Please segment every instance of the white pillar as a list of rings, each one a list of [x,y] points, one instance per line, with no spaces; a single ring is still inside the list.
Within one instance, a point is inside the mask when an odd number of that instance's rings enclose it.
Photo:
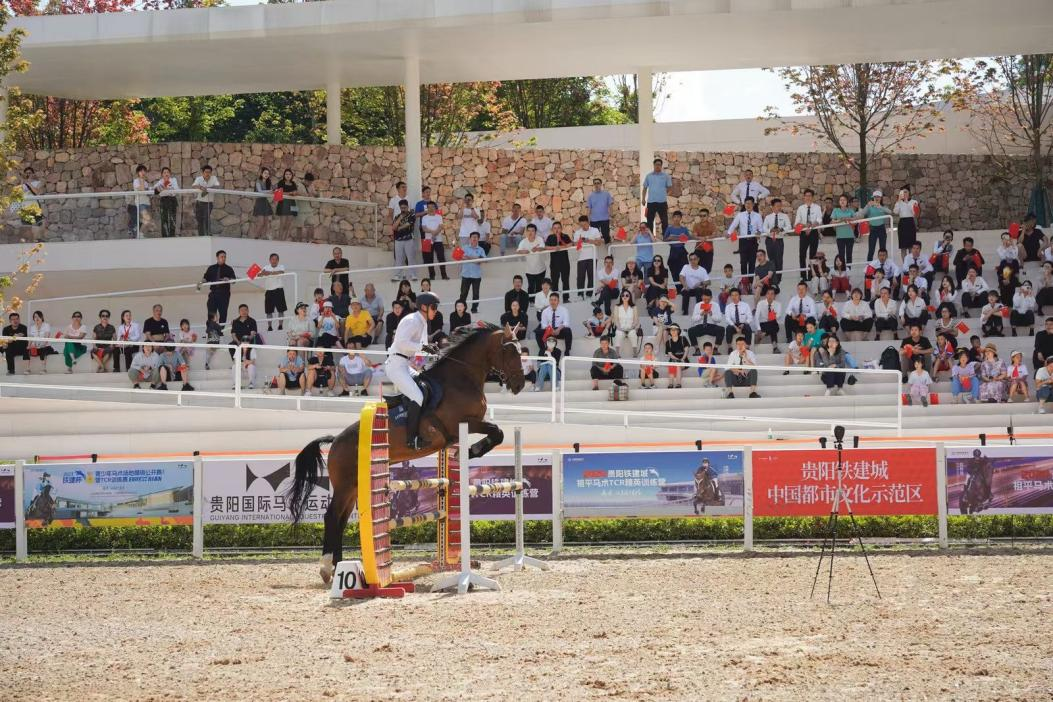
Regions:
[[[653,110],[652,77],[651,68],[641,68],[637,75],[638,105],[639,150],[639,182],[642,186],[643,179],[653,168],[654,153],[653,140]]]
[[[405,160],[407,192],[411,208],[420,199],[422,184],[421,108],[420,101],[420,74],[419,59],[415,57],[406,57],[405,62],[404,88],[405,92]]]
[[[341,89],[339,81],[335,79],[329,81],[326,88],[327,128],[327,144],[332,145],[337,145],[341,144]]]

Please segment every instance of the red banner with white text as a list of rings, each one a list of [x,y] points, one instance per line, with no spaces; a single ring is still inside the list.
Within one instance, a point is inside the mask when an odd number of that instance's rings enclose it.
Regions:
[[[843,483],[853,511],[856,515],[910,515],[937,514],[936,453],[935,448],[896,448],[892,449],[846,449],[843,453]],[[832,449],[821,450],[752,451],[754,516],[821,516],[829,514],[837,483],[837,451]],[[842,506],[841,514],[848,513]]]

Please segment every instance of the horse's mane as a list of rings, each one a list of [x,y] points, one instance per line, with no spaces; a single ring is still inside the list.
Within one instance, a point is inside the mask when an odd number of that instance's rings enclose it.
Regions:
[[[486,322],[480,322],[473,325],[456,329],[449,336],[450,342],[427,367],[429,370],[439,365],[448,358],[455,357],[472,346],[480,340],[487,338],[489,334],[500,329],[497,325]]]

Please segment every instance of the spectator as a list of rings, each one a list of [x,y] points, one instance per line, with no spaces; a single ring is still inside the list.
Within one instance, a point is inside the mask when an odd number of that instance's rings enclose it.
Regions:
[[[537,205],[535,208],[535,215],[530,221],[535,227],[538,237],[544,241],[548,238],[551,233],[554,222],[551,217],[546,216],[544,205]]]
[[[693,251],[688,258],[688,265],[681,269],[679,275],[682,314],[687,315],[689,311],[691,299],[701,300],[704,290],[708,289],[709,277],[708,272],[699,265],[699,255]]]
[[[1023,353],[1018,350],[1012,350],[1010,357],[1010,366],[1007,368],[1008,392],[1007,400],[1011,403],[1018,394],[1023,402],[1030,402],[1030,396],[1027,377],[1028,379],[1029,372],[1028,368],[1023,362]]]
[[[714,340],[714,345],[719,346],[724,341],[725,325],[719,306],[715,306],[712,301],[712,292],[708,289],[703,289],[701,301],[694,306],[691,319],[693,324],[688,330],[689,341],[694,347],[696,356],[700,353],[698,339],[703,336],[711,336]]]
[[[124,345],[114,353],[114,372],[118,372],[120,364],[119,356],[123,354],[126,368],[130,369],[132,360],[139,348],[133,344],[143,341],[143,333],[139,324],[133,321],[131,310],[122,310],[120,318],[120,323],[117,328],[117,340],[124,342],[131,342],[131,344]]]
[[[642,200],[645,206],[645,214],[648,231],[654,231],[654,223],[656,216],[660,220],[663,233],[668,226],[668,211],[667,194],[672,185],[671,175],[663,171],[663,160],[656,157],[653,162],[654,169],[644,177],[642,185]]]
[[[510,215],[505,217],[501,222],[502,232],[500,240],[500,253],[503,257],[507,253],[517,251],[528,223],[519,203],[513,203]]]
[[[758,302],[756,307],[754,325],[757,330],[753,340],[755,344],[760,343],[759,337],[763,335],[769,338],[773,346],[772,353],[779,353],[778,345],[779,329],[779,320],[782,316],[782,306],[776,299],[776,290],[772,287],[768,287],[764,290],[763,299]]]
[[[782,270],[784,263],[784,237],[792,228],[789,216],[782,211],[782,200],[774,197],[771,201],[772,211],[763,219],[764,232],[766,236],[765,245],[765,252],[777,275]],[[775,284],[779,283],[779,279],[772,279]]]
[[[560,381],[560,376],[561,372],[559,366],[563,354],[556,345],[556,339],[551,336],[545,340],[545,344],[540,355],[546,359],[551,359],[551,362],[547,360],[539,363],[537,376],[537,380],[534,387],[534,391],[540,391],[544,389],[546,381],[552,380],[553,384],[553,390],[557,389]],[[553,379],[553,371],[555,374],[555,379]]]
[[[770,192],[767,188],[753,180],[753,171],[747,168],[743,174],[743,180],[735,186],[732,190],[730,198],[733,203],[740,205],[741,209],[745,210],[745,203],[747,199],[752,198],[759,208],[759,203],[770,196]]]
[[[382,297],[377,294],[373,283],[367,283],[364,287],[364,294],[361,299],[363,308],[370,314],[374,322],[373,333],[373,344],[379,340],[384,328],[384,302]]]
[[[1015,272],[1013,271],[1011,266],[1005,266],[1000,269],[1001,275],[998,279],[998,288],[1000,300],[1010,304],[1021,284]]]
[[[929,299],[928,288],[928,282],[920,273],[918,264],[911,264],[911,266],[907,269],[903,279],[903,289],[906,290],[913,285],[917,290],[918,294],[927,304]]]
[[[969,355],[970,361],[978,365],[984,361],[984,350],[981,344],[980,336],[974,335],[969,338],[970,345],[967,351]]]
[[[662,256],[656,254],[651,261],[651,265],[647,270],[647,284],[644,295],[647,306],[653,305],[660,298],[667,295],[669,283],[669,272],[666,268]]]
[[[385,349],[389,349],[392,343],[395,332],[399,323],[406,312],[402,302],[396,299],[392,304],[392,310],[386,315],[384,326],[386,330],[385,335]]]
[[[584,299],[587,291],[592,289],[594,285],[594,276],[596,253],[596,242],[603,239],[598,229],[591,227],[587,215],[581,215],[578,219],[578,228],[573,235],[573,240],[578,249],[578,258],[576,270],[576,284],[579,299]]]
[[[875,248],[887,248],[887,233],[885,216],[891,215],[892,211],[882,204],[883,194],[881,190],[875,190],[867,204],[856,213],[856,217],[862,219],[868,219],[870,229],[866,261],[873,260]]]
[[[789,367],[811,367],[811,348],[806,345],[804,341],[804,330],[798,330],[794,335],[794,339],[789,342],[785,359],[785,365]],[[789,375],[791,371],[785,370],[782,375]]]
[[[295,217],[297,213],[295,195],[298,190],[298,186],[294,179],[294,172],[288,168],[283,171],[282,179],[276,184],[276,190],[282,192],[277,204],[276,214],[279,221],[278,239],[284,241],[290,241]]]
[[[345,320],[344,341],[344,347],[348,349],[363,349],[369,346],[373,338],[372,334],[374,323],[371,315],[362,308],[361,301],[353,297],[350,302],[350,310]]]
[[[423,186],[421,190],[421,198],[414,204],[414,212],[418,222],[418,227],[416,233],[418,240],[422,240],[423,231],[420,224],[423,218],[427,213],[427,205],[432,199],[431,195],[432,189],[428,186]],[[420,253],[419,248],[414,254],[414,264],[421,264]]]
[[[466,193],[463,198],[463,205],[460,209],[459,232],[458,230],[459,244],[463,249],[468,243],[470,235],[474,232],[478,233],[483,218],[481,212],[474,204],[474,196],[470,193]]]
[[[467,301],[469,290],[472,294],[472,312],[477,314],[479,307],[478,302],[480,295],[480,288],[482,276],[482,266],[475,262],[486,258],[486,253],[479,244],[479,232],[471,232],[467,245],[463,246],[465,263],[461,266],[460,298]]]
[[[735,349],[729,353],[724,376],[724,382],[726,389],[724,397],[728,399],[734,399],[734,388],[739,387],[750,387],[749,397],[755,399],[760,397],[757,392],[758,372],[755,368],[748,367],[757,365],[757,361],[753,352],[747,348],[748,342],[744,336],[737,336],[735,340]]]
[[[939,380],[940,373],[946,371],[949,375],[955,362],[954,358],[956,351],[955,343],[946,335],[937,330],[932,375],[935,381]]]
[[[986,281],[978,275],[977,271],[973,269],[967,273],[965,279],[960,282],[963,311],[963,316],[968,317],[968,310],[982,308],[990,290]]]
[[[399,204],[401,200],[408,198],[408,185],[403,180],[396,183],[396,194],[390,198],[384,213],[386,224],[391,225],[397,217],[400,211]]]
[[[593,190],[586,199],[586,210],[590,226],[598,230],[605,244],[610,244],[611,240],[610,229],[610,212],[614,202],[612,195],[603,188],[603,184],[601,178],[593,178]]]
[[[444,316],[441,311],[436,310],[434,317],[426,320],[427,324],[426,329],[428,343],[443,347],[448,341],[448,337],[443,329],[444,323]]]
[[[700,366],[697,371],[699,376],[703,379],[703,388],[716,388],[721,375],[717,362],[714,343],[710,342],[705,342],[702,346],[701,352],[698,356],[698,362]]]
[[[814,191],[810,187],[803,192],[804,203],[798,207],[795,218],[795,227],[801,227],[799,242],[799,267],[802,271],[802,276],[807,277],[806,264],[814,257],[818,250],[819,238],[819,230],[814,228],[822,223],[823,215],[822,208],[814,200]]]
[[[826,197],[823,202],[822,215],[822,223],[823,227],[822,232],[823,236],[831,236],[835,234],[833,227],[831,226],[833,219],[834,202],[832,197]]]
[[[316,179],[313,173],[307,172],[303,179],[303,192],[301,197],[297,199],[296,204],[301,225],[300,230],[302,241],[306,243],[323,243],[315,240],[315,228],[318,222],[315,203],[305,198],[318,198],[319,194],[315,189],[315,183]]]
[[[1034,341],[1034,347],[1032,359],[1033,367],[1040,368],[1044,366],[1047,359],[1053,358],[1053,317],[1046,317],[1044,324],[1044,329],[1037,332]],[[30,336],[38,336],[34,333],[32,325],[30,328]]]
[[[502,314],[500,321],[501,327],[507,327],[513,330],[516,338],[521,341],[525,339],[529,323],[527,315],[520,303],[518,299],[513,299],[509,310]]]
[[[182,380],[182,391],[194,391],[193,387],[189,382],[189,366],[180,349],[172,347],[167,347],[160,354],[158,371],[159,375],[159,383],[156,389],[163,390],[168,390],[167,383],[171,381]]]
[[[656,357],[653,344],[649,342],[644,344],[640,359],[642,362],[640,366],[640,381],[642,389],[652,389],[655,387],[654,380],[658,375],[656,368]]]
[[[990,403],[1006,402],[1007,396],[1007,389],[1008,375],[1005,363],[998,358],[997,347],[992,343],[988,343],[984,348],[984,361],[980,364],[979,373],[981,382],[980,393],[980,401]]]
[[[634,236],[633,242],[635,245],[635,257],[637,265],[645,277],[649,273],[649,269],[654,257],[654,248],[653,243],[657,240],[646,222],[641,222]]]
[[[41,365],[41,372],[47,374],[47,357],[57,353],[49,342],[39,341],[30,341],[28,350],[30,358],[27,368],[27,372],[31,371],[33,357],[39,358]],[[51,326],[45,320],[42,312],[37,310],[32,313],[32,321],[28,331],[28,336],[32,338],[51,338],[52,334]]]
[[[25,374],[29,373],[30,352],[28,342],[24,340],[29,336],[29,331],[25,325],[21,323],[20,313],[12,312],[9,316],[9,324],[0,331],[0,335],[7,339],[0,344],[3,348],[7,367],[7,375],[15,375],[15,361],[16,357],[22,357],[26,363]]]
[[[150,197],[149,193],[153,187],[147,177],[147,170],[144,165],[140,164],[136,166],[132,187],[136,194],[133,199],[133,204],[128,206],[128,214],[129,218],[128,229],[129,238],[141,238],[142,231],[151,222],[150,211]]]
[[[668,360],[673,363],[684,364],[688,362],[688,341],[682,335],[680,326],[674,323],[669,326],[669,337],[664,346]],[[682,381],[684,366],[669,366],[669,381],[668,388],[682,388]]]
[[[279,365],[276,381],[279,394],[285,395],[288,387],[298,387],[300,396],[304,393],[306,387],[305,364],[297,351],[291,349],[286,352],[285,357]]]
[[[557,291],[562,291],[564,302],[570,302],[570,285],[569,280],[570,273],[569,248],[572,244],[571,238],[563,232],[561,222],[553,222],[551,226],[551,232],[546,239],[546,248],[551,251],[550,256],[551,282]]]
[[[957,301],[958,295],[955,286],[953,278],[946,275],[941,278],[940,286],[932,298],[931,303],[936,306],[937,312],[944,308],[948,308],[952,316],[958,316]]]
[[[545,240],[538,236],[537,226],[533,223],[529,223],[525,229],[525,239],[519,242],[516,250],[520,253],[525,253],[524,269],[528,284],[527,291],[529,295],[536,295],[541,289],[541,283],[545,278],[545,274],[547,262],[546,255],[540,252],[546,251]]]
[[[72,373],[77,359],[86,353],[87,348],[84,344],[78,343],[63,343],[63,355],[67,373]],[[76,310],[71,317],[71,324],[59,335],[69,339],[77,341],[85,339],[88,333],[86,328],[82,326],[82,313]]]
[[[815,305],[819,313],[818,322],[818,327],[823,331],[829,334],[836,334],[840,328],[840,324],[837,310],[830,292],[826,291],[822,295],[821,301]]]
[[[287,305],[284,288],[284,275],[286,271],[284,265],[279,262],[279,255],[271,252],[268,264],[263,267],[258,275],[264,277],[263,284],[265,292],[265,312],[268,322],[267,330],[272,332],[272,316],[277,316],[278,330],[283,330],[284,316],[287,310]]]
[[[755,304],[763,297],[765,289],[769,287],[773,288],[777,294],[779,292],[779,276],[773,263],[767,257],[765,250],[758,250],[756,255],[757,260],[753,275],[753,284],[752,286]]]
[[[906,329],[916,325],[923,328],[927,325],[929,318],[926,301],[920,297],[918,287],[912,284],[907,289],[907,295],[900,307],[900,315],[901,323]]]
[[[325,272],[329,274],[331,279],[331,287],[330,292],[332,292],[335,283],[339,281],[343,286],[344,290],[353,290],[349,278],[350,261],[343,258],[341,247],[334,247],[332,251],[333,258],[326,263],[324,268]]]
[[[809,362],[814,363],[816,359],[815,351],[819,348],[826,333],[822,330],[818,328],[817,320],[813,318],[808,318],[805,322],[805,329],[803,339],[805,346],[809,351]]]
[[[935,241],[929,261],[933,268],[934,272],[939,272],[944,274],[945,276],[950,274],[951,262],[954,259],[953,230],[945,230],[941,238]]]
[[[373,372],[367,359],[361,354],[350,353],[343,356],[339,363],[339,380],[341,388],[340,396],[359,395],[368,395],[369,387],[373,376]]]
[[[883,287],[877,300],[873,304],[873,312],[875,335],[875,341],[880,341],[882,333],[887,331],[892,333],[894,340],[899,328],[899,305],[891,299],[889,287]]]
[[[95,344],[93,356],[97,366],[97,372],[106,372],[106,364],[110,359],[114,359],[113,364],[114,373],[119,370],[119,361],[117,357],[121,352],[114,344]],[[116,329],[110,322],[110,314],[109,310],[104,309],[99,312],[99,323],[94,326],[92,338],[96,341],[109,342],[116,340]]]
[[[175,191],[179,189],[178,180],[172,175],[169,167],[165,166],[161,169],[159,180],[154,185],[154,191],[159,197],[161,216],[161,234],[163,238],[175,237],[176,233],[176,217],[178,206],[178,200]]]
[[[692,233],[696,241],[695,250],[699,257],[699,264],[709,273],[713,273],[714,246],[713,241],[717,235],[716,226],[710,218],[710,211],[706,208],[701,208],[698,221],[692,226]]]
[[[634,349],[638,340],[642,340],[642,331],[640,325],[639,316],[630,291],[624,289],[620,296],[618,305],[614,308],[611,319],[611,325],[614,342],[614,346],[620,351],[627,339],[632,342]],[[635,349],[632,355],[636,356]]]
[[[223,330],[218,321],[218,313],[212,313],[206,322],[206,343],[210,345],[205,357],[205,370],[210,370],[212,359],[219,350],[219,346],[222,342]]]
[[[806,319],[816,317],[816,307],[814,299],[808,295],[808,284],[803,280],[796,285],[796,294],[787,305],[784,323],[785,334],[787,343],[792,339],[797,330],[804,330],[804,323]]]
[[[908,388],[906,399],[908,405],[919,403],[924,407],[928,407],[929,403],[929,392],[933,382],[932,378],[925,368],[924,358],[915,356],[912,360],[912,369],[906,381]]]
[[[455,307],[450,317],[450,332],[451,334],[458,330],[471,325],[472,321],[472,317],[468,311],[466,302],[462,299],[458,299],[455,303]]]
[[[504,311],[506,312],[511,309],[512,302],[518,302],[520,309],[524,311],[529,307],[531,294],[523,289],[523,277],[518,274],[514,274],[512,282],[512,288],[505,293],[504,302]]]
[[[156,389],[161,382],[159,372],[160,358],[154,351],[153,344],[147,343],[142,345],[141,350],[135,353],[128,366],[128,376],[133,385],[133,389],[141,389],[141,383],[148,382],[151,389]]]
[[[890,285],[893,299],[898,299],[897,288],[902,269],[889,259],[887,250],[880,248],[877,253],[877,258],[871,261],[867,266],[865,273],[865,279],[868,283],[867,287],[876,295],[878,291],[873,281],[877,272],[881,272],[884,280],[888,281]]]
[[[962,282],[966,277],[970,270],[974,271],[978,276],[982,276],[982,268],[985,262],[983,255],[974,248],[974,241],[972,237],[964,237],[962,244],[962,248],[955,252],[953,262],[955,270],[956,283],[962,287]]]
[[[208,284],[208,295],[206,304],[207,316],[210,316],[213,311],[218,311],[220,326],[226,323],[231,293],[230,281],[236,280],[236,275],[232,267],[226,264],[227,254],[223,249],[216,252],[216,262],[208,267],[204,273],[201,281],[198,285],[198,290],[203,284]]]
[[[976,375],[977,364],[971,361],[967,350],[961,348],[956,355],[956,363],[951,370],[951,383],[952,395],[957,403],[975,403],[979,401],[980,384]]]
[[[601,307],[598,306],[593,308],[593,316],[587,320],[583,322],[586,332],[586,337],[599,338],[603,336],[610,336],[612,333],[612,321],[610,317],[606,315]]]
[[[1020,256],[1020,247],[1010,236],[1009,232],[1003,232],[1000,239],[1000,243],[996,250],[996,254],[999,258],[998,268],[1002,269],[1007,266],[1013,269],[1013,273],[1018,273],[1021,267]]]
[[[763,234],[763,221],[759,213],[754,210],[754,201],[752,197],[744,200],[744,209],[734,217],[727,231],[727,235],[732,241],[739,240],[740,272],[743,276],[753,274],[757,257],[758,245],[758,238]]]
[[[541,289],[534,296],[533,303],[535,307],[535,312],[536,318],[540,321],[542,311],[548,307],[549,296],[552,292],[550,279],[544,278],[541,283]]]
[[[271,220],[273,213],[271,202],[272,194],[274,189],[270,169],[263,165],[254,184],[254,192],[261,195],[254,198],[252,214],[253,220],[250,230],[250,236],[254,239],[269,238]]]
[[[178,332],[175,335],[175,342],[182,344],[195,344],[198,340],[198,335],[191,330],[191,326],[189,320],[184,318],[180,320]],[[180,351],[189,364],[194,354],[195,349],[191,347],[180,347]]]
[[[443,229],[443,217],[437,212],[437,204],[433,201],[428,201],[426,215],[420,219],[422,235],[422,250],[424,262],[428,264],[428,274],[430,278],[435,278],[435,270],[434,263],[439,262],[439,271],[443,280],[449,280],[445,264],[446,260],[444,250],[445,235]]]
[[[957,336],[959,332],[958,325],[961,323],[951,315],[951,309],[946,306],[940,308],[940,315],[935,324],[935,334],[942,335],[956,348],[957,346]]]
[[[840,316],[840,330],[846,334],[846,340],[852,340],[861,341],[873,328],[874,323],[873,316],[873,309],[862,300],[863,295],[861,290],[857,288],[852,290],[850,299],[842,305]]]
[[[560,304],[559,295],[554,292],[549,295],[549,306],[542,311],[539,326],[535,332],[535,337],[539,347],[543,351],[546,345],[545,340],[551,337],[564,340],[566,352],[570,354],[572,343],[571,319],[568,312],[564,306]]]
[[[304,303],[298,303],[295,308],[293,317],[290,321],[289,327],[287,331],[287,342],[288,346],[307,347],[311,346],[314,338],[315,324],[308,318],[308,306]]]
[[[1049,261],[1044,261],[1042,265],[1042,275],[1041,286],[1036,296],[1036,301],[1039,315],[1043,315],[1045,306],[1053,304],[1053,262]]]
[[[319,347],[330,348],[337,348],[341,347],[341,335],[340,331],[343,323],[341,318],[334,314],[333,309],[333,305],[331,301],[327,300],[323,304],[323,314],[316,320],[317,335],[316,342]],[[389,330],[393,332],[393,328],[389,326]]]
[[[1032,285],[1029,281],[1025,281],[1012,298],[1012,309],[1010,315],[1010,323],[1013,328],[1012,335],[1017,337],[1017,328],[1027,328],[1027,337],[1032,335],[1036,317],[1037,303],[1032,291]]]
[[[908,254],[904,257],[903,264],[903,269],[909,272],[912,267],[916,267],[918,272],[924,280],[926,289],[931,288],[934,282],[935,270],[930,260],[925,257],[922,252],[922,246],[920,242],[916,241]]]
[[[534,360],[530,358],[528,350],[524,348],[521,351],[521,366],[525,381],[530,382],[533,391],[537,391],[537,365]]]
[[[231,353],[232,359],[236,349],[233,347],[242,344],[252,344],[257,343],[258,328],[256,320],[249,316],[249,309],[247,304],[241,304],[238,308],[238,317],[233,320],[231,326],[231,338],[233,345],[231,349]]]
[[[258,354],[258,349],[253,347],[247,347],[242,349],[238,360],[232,364],[232,371],[234,375],[234,388],[241,373],[247,374],[249,382],[248,389],[255,389],[257,373],[257,367],[256,363]],[[233,347],[231,351],[237,351]]]
[[[414,239],[414,233],[417,226],[417,216],[410,208],[407,200],[401,199],[398,204],[398,210],[395,215],[392,226],[395,269],[391,278],[392,282],[407,278],[416,279],[416,269],[408,268],[413,262],[415,256],[414,251],[417,245]]]
[[[333,292],[326,300],[332,303],[333,313],[342,319],[346,317],[349,311],[351,296],[345,291],[342,283],[338,281],[333,281]],[[400,297],[403,291],[403,285],[408,290],[411,283],[404,280],[400,282],[399,291]],[[412,295],[411,289],[409,294]]]
[[[673,323],[673,309],[667,297],[664,296],[658,299],[657,303],[647,308],[653,327],[653,333],[658,348],[664,348],[666,333]]]
[[[1003,317],[1009,317],[1009,309],[1004,306],[1000,301],[998,292],[991,290],[987,293],[988,303],[981,309],[981,333],[986,337],[996,336],[1000,337],[1004,337],[1003,324]]]
[[[913,368],[915,359],[921,359],[923,366],[926,371],[930,370],[934,349],[930,341],[922,335],[922,329],[920,325],[915,324],[910,327],[910,335],[901,342],[901,369],[903,376],[903,381],[907,383],[907,377]]]
[[[827,266],[825,254],[820,250],[810,263],[808,279],[814,287],[815,294],[821,294],[831,289],[831,273],[829,267]]]
[[[898,240],[901,256],[914,245],[917,234],[917,217],[920,211],[919,203],[912,198],[909,186],[905,185],[899,192],[899,198],[893,208],[893,214],[899,217],[897,229]]]
[[[594,361],[590,367],[590,376],[592,380],[592,390],[599,390],[599,380],[621,381],[624,376],[624,371],[621,365],[615,362],[619,360],[619,354],[610,347],[610,338],[601,338],[599,347],[593,354]]]
[[[1047,405],[1053,397],[1053,355],[1045,360],[1044,365],[1037,370],[1035,375],[1036,395],[1039,406],[1037,411],[1039,415],[1048,413]]]
[[[847,374],[833,369],[845,369],[849,368],[845,352],[836,336],[832,334],[825,334],[814,356],[814,367],[824,369],[820,374],[820,379],[826,387],[825,396],[843,395],[843,388],[847,378]]]
[[[681,270],[688,264],[688,257],[686,246],[689,239],[689,230],[682,225],[682,212],[678,210],[673,212],[671,226],[663,230],[662,240],[669,243],[668,265],[674,282],[679,280]]]
[[[211,215],[214,205],[214,194],[209,190],[220,188],[220,182],[214,174],[211,165],[206,164],[201,167],[201,174],[195,178],[191,187],[199,191],[195,203],[195,214],[197,225],[198,236],[211,236]]]
[[[855,217],[855,210],[849,207],[849,197],[845,194],[841,194],[838,199],[838,206],[832,211],[832,222],[839,224],[835,229],[835,235],[838,253],[845,261],[847,265],[851,266],[853,259],[853,252],[855,236],[851,223]]]
[[[731,340],[741,336],[747,345],[752,343],[753,330],[751,326],[753,319],[753,313],[748,303],[741,300],[741,294],[737,288],[731,290],[728,302],[723,312],[724,317],[728,325],[726,329],[726,337],[729,341],[729,354],[732,353]]]
[[[634,258],[629,258],[620,274],[620,278],[623,292],[627,290],[630,292],[634,303],[642,297],[644,286],[644,278],[645,274]]]
[[[1040,253],[1047,243],[1047,239],[1042,229],[1037,226],[1037,217],[1033,214],[1029,214],[1023,219],[1020,240],[1024,255],[1024,261],[1029,262],[1041,261]]]
[[[304,395],[312,396],[315,390],[319,390],[319,395],[333,395],[336,380],[331,355],[320,350],[307,360],[306,381],[307,388]]]
[[[721,290],[718,296],[718,303],[722,311],[725,307],[730,296],[731,289],[739,288],[739,280],[734,274],[734,267],[730,264],[725,264],[723,268],[723,275],[721,279]]]

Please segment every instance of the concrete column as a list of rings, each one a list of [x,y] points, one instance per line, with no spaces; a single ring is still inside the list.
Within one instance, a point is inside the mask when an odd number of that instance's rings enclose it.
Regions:
[[[405,158],[407,193],[411,208],[420,199],[422,184],[421,108],[420,99],[420,74],[419,59],[415,57],[406,57],[405,64],[404,89],[405,93]]]
[[[341,89],[339,81],[334,79],[329,81],[326,88],[327,140],[327,144],[332,145],[337,145],[341,144]]]
[[[653,107],[652,84],[652,73],[650,68],[641,68],[637,75],[638,105],[639,153],[639,177],[641,188],[643,179],[653,168],[654,151],[653,142]]]

